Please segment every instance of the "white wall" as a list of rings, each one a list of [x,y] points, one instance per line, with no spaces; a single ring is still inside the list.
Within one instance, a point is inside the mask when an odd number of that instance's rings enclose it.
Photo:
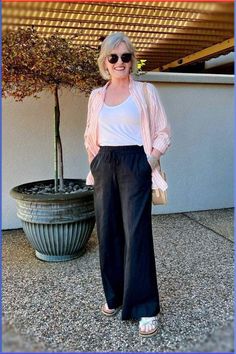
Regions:
[[[230,75],[198,74],[166,73],[154,73],[150,72],[140,79],[149,81],[156,85],[172,127],[172,144],[166,154],[162,159],[162,167],[166,171],[169,185],[168,192],[169,203],[165,206],[153,206],[153,213],[166,213],[192,211],[234,207],[233,192],[233,158],[234,126],[233,122],[234,112],[234,77]]]
[[[233,207],[233,77],[226,75],[200,75],[164,73],[151,73],[143,76],[141,80],[147,80],[155,84],[158,90],[172,128],[172,144],[167,153],[162,159],[162,165],[167,174],[169,187],[168,192],[169,202],[167,206],[159,206],[153,207],[153,213],[167,213]],[[3,100],[2,128],[3,144],[3,162],[2,191],[3,205],[2,228],[6,229],[22,227],[16,216],[15,202],[9,195],[9,189],[19,184],[42,179],[53,178],[53,121],[54,103],[52,95],[46,92],[40,95],[40,99],[27,98],[22,103],[17,103],[11,99]],[[63,90],[60,98],[61,106],[61,132],[64,152],[65,170],[65,178],[85,178],[88,171],[87,158],[83,138],[86,121],[87,99],[84,95]]]
[[[2,196],[3,200],[2,207],[3,212],[2,219],[2,228],[5,229],[21,227],[21,223],[16,216],[16,202],[9,195],[9,190],[13,187],[20,184],[33,181],[45,179],[49,179],[54,177],[53,166],[53,131],[54,97],[49,93],[44,93],[40,95],[40,99],[27,98],[22,102],[17,103],[12,99],[3,100],[3,108],[2,115],[3,157],[2,162],[3,166],[2,187]],[[87,98],[83,95],[64,90],[60,96],[61,114],[61,134],[64,153],[64,175],[68,178],[85,178],[88,168],[86,151],[84,147],[84,140],[83,136],[86,122],[87,106]]]

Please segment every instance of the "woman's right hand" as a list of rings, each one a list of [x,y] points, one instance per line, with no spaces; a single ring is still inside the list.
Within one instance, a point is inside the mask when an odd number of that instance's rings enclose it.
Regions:
[[[160,162],[159,158],[156,157],[152,155],[149,155],[147,159],[149,164],[150,164],[152,170],[155,170],[153,169],[158,168],[160,172]]]

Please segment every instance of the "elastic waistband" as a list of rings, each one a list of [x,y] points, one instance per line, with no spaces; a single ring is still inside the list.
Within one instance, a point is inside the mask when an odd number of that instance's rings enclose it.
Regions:
[[[101,146],[99,152],[111,152],[109,151],[120,152],[130,153],[137,152],[144,152],[144,150],[143,146],[135,145],[126,145],[122,146]]]

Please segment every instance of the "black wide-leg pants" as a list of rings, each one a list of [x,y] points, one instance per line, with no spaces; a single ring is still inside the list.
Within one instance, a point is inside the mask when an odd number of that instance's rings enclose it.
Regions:
[[[130,145],[128,146],[101,146],[99,152],[92,161],[90,166],[94,179],[94,197],[97,234],[98,235],[101,273],[104,291],[108,307],[112,309],[122,306],[122,320],[139,319],[143,317],[155,316],[160,312],[153,243],[151,217],[151,169],[142,145]]]

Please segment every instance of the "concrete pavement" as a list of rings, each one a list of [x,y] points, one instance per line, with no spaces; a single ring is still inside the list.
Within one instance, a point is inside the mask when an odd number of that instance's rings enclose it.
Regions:
[[[234,352],[233,335],[233,261],[234,255],[233,232],[233,209],[215,210],[153,216],[153,230],[157,272],[161,305],[161,312],[159,317],[160,329],[158,334],[151,338],[142,338],[138,336],[138,321],[120,321],[119,314],[114,318],[104,318],[99,309],[104,300],[100,276],[97,239],[95,229],[88,244],[86,255],[78,259],[61,263],[47,263],[37,259],[22,230],[3,231],[3,287],[2,291],[3,301],[3,352],[108,352],[112,351],[121,352]]]

